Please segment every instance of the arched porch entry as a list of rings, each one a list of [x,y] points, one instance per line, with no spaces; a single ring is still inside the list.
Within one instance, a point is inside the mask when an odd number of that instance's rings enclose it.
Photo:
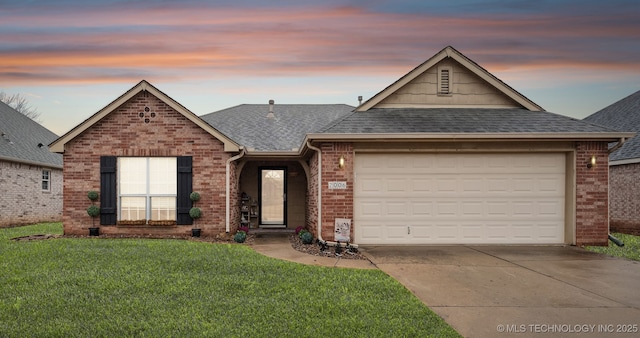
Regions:
[[[306,216],[307,190],[307,175],[303,166],[297,161],[279,161],[245,160],[240,167],[239,184],[239,206],[241,210],[241,222],[253,229],[294,229],[299,226],[305,226]]]

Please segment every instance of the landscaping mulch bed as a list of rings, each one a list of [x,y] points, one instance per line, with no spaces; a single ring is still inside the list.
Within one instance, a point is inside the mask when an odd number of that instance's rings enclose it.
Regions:
[[[291,234],[289,238],[292,246],[295,250],[308,254],[315,256],[328,257],[334,258],[339,257],[342,259],[349,259],[368,260],[360,251],[354,252],[348,251],[343,248],[340,253],[336,254],[336,247],[329,247],[323,251],[320,245],[314,241],[314,244],[303,244],[299,236],[295,234]]]

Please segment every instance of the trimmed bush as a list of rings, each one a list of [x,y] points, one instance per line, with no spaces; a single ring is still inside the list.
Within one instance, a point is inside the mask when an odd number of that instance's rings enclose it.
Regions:
[[[313,236],[311,232],[307,231],[300,233],[300,237],[301,239],[303,244],[311,244],[313,241]]]
[[[96,191],[89,191],[87,195],[90,200],[92,201],[96,201],[99,197],[99,193]]]
[[[201,216],[201,209],[197,207],[192,207],[189,212],[189,216],[194,219],[200,218]]]
[[[95,205],[92,205],[87,208],[87,212],[89,216],[94,217],[98,216],[100,213],[100,209],[99,207]]]
[[[197,192],[192,192],[189,197],[190,197],[190,200],[194,202],[199,201],[201,197],[199,193]]]
[[[246,239],[247,235],[244,231],[238,231],[234,236],[234,241],[238,243],[244,243]]]

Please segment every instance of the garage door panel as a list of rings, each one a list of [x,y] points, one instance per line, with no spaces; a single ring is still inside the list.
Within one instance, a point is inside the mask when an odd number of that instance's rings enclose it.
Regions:
[[[355,241],[364,244],[415,244],[432,243],[447,244],[486,243],[507,244],[564,243],[565,165],[565,155],[561,153],[548,154],[357,154],[355,162],[356,180],[354,195]]]

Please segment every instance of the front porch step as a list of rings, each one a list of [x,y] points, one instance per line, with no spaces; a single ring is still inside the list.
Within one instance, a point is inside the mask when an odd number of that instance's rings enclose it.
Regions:
[[[287,237],[291,234],[295,232],[295,230],[291,229],[263,229],[257,228],[259,229],[249,229],[249,234],[253,234],[257,237]]]

